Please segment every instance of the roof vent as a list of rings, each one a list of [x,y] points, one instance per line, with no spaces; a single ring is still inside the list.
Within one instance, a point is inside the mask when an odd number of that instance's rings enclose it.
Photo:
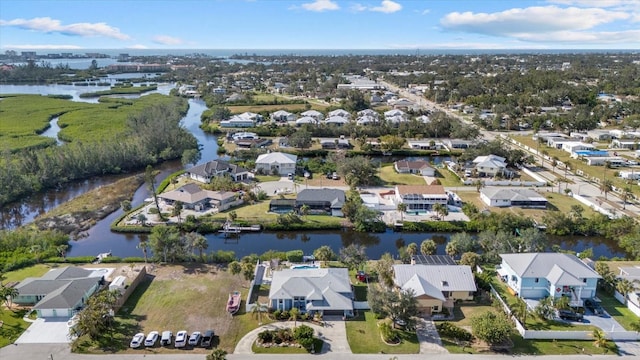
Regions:
[[[442,281],[442,286],[449,286],[448,282],[445,280]]]

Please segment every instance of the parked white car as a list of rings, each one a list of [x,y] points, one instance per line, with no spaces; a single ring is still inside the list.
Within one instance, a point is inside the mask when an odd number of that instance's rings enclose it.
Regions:
[[[186,346],[188,338],[187,331],[185,330],[180,330],[176,335],[175,342],[174,344],[175,348],[182,348]]]
[[[133,338],[130,343],[130,347],[133,348],[138,348],[142,345],[144,340],[145,340],[145,334],[143,333],[137,333]]]
[[[194,331],[190,336],[188,342],[189,345],[193,346],[197,346],[199,343],[201,336],[201,332],[197,331]]]
[[[144,345],[147,347],[151,347],[155,346],[155,345],[158,340],[159,336],[159,332],[157,331],[151,331],[147,336],[144,342]]]
[[[165,331],[163,331],[161,339],[161,346],[167,346],[171,345],[173,336],[173,334],[171,331],[167,330]]]

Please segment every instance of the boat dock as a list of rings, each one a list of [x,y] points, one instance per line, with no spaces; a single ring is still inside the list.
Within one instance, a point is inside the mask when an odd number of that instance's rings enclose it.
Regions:
[[[261,225],[241,226],[237,226],[231,225],[228,223],[224,223],[226,224],[222,227],[224,228],[218,231],[221,233],[228,234],[238,234],[242,232],[257,232],[262,230]]]

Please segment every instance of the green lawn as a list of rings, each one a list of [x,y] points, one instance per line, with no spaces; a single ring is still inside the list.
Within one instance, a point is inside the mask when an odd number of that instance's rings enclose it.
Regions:
[[[50,265],[42,264],[38,264],[29,267],[3,273],[6,278],[3,282],[5,284],[11,282],[18,282],[23,280],[28,277],[39,277],[43,275],[52,268]]]
[[[0,310],[0,320],[4,324],[0,328],[0,348],[8,345],[14,342],[31,324],[23,320],[24,315],[26,314],[26,310],[12,311],[4,308]]]
[[[459,178],[449,170],[445,168],[437,168],[436,171],[436,176],[437,178],[443,186],[448,187],[462,186],[463,185]]]
[[[346,322],[347,339],[351,349],[354,354],[362,353],[367,354],[387,353],[388,354],[417,354],[419,351],[419,345],[416,333],[400,331],[400,336],[402,340],[401,344],[394,346],[387,345],[382,341],[380,333],[378,329],[378,320],[372,312],[367,311]]]
[[[379,178],[383,180],[387,185],[427,185],[423,177],[418,175],[410,174],[401,174],[396,172],[393,165],[388,165],[380,168],[378,174]]]
[[[450,322],[460,327],[466,327],[471,326],[471,318],[486,312],[491,312],[498,313],[498,311],[495,307],[490,304],[485,304],[465,303],[454,307],[454,314],[455,318]]]
[[[626,305],[620,303],[612,296],[603,292],[599,292],[597,296],[602,302],[603,307],[609,315],[613,318],[622,326],[627,330],[631,331],[632,329],[631,325],[632,323],[640,321],[640,318],[628,309]]]
[[[260,182],[279,181],[281,177],[280,176],[268,175],[255,175],[255,179],[259,182]]]

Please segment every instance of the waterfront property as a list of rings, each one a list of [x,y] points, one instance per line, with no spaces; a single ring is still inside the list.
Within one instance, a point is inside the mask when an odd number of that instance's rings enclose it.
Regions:
[[[423,160],[412,161],[402,160],[394,162],[394,166],[395,170],[399,173],[404,173],[417,174],[423,176],[435,176],[435,169],[427,162]]]
[[[407,290],[413,290],[417,300],[419,311],[426,315],[430,315],[433,313],[441,312],[443,308],[447,308],[451,314],[456,300],[472,300],[477,289],[475,283],[473,274],[470,267],[466,265],[457,265],[453,264],[439,265],[431,265],[415,264],[403,264],[393,265],[394,279],[394,283],[398,289]]]
[[[177,189],[157,195],[161,199],[168,205],[172,205],[178,202],[182,202],[183,208],[200,211],[210,208],[216,208],[220,211],[223,211],[238,203],[238,194],[234,192],[202,190],[197,184],[190,183],[184,185]]]
[[[407,212],[411,212],[430,211],[435,204],[447,205],[449,197],[442,185],[396,185],[395,190],[396,204],[402,203],[407,205]]]
[[[473,161],[475,169],[479,176],[483,177],[486,176],[491,176],[491,177],[504,174],[506,167],[505,158],[490,154],[486,156],[480,156],[476,157]]]
[[[346,200],[345,191],[338,189],[321,188],[323,189],[304,189],[297,194],[295,205],[297,210],[306,205],[309,209],[309,213],[314,214],[325,214],[340,217],[344,216],[342,212],[342,208]]]
[[[19,293],[13,300],[16,305],[31,306],[37,311],[39,317],[70,317],[84,306],[88,298],[99,289],[104,280],[102,272],[75,267],[64,267],[51,270],[39,278],[27,278],[15,286]]]
[[[515,189],[499,187],[483,187],[480,192],[480,197],[483,202],[489,206],[500,207],[509,207],[513,206],[531,208],[546,208],[548,203],[546,198],[535,191],[530,189]]]
[[[617,278],[627,280],[632,284],[633,288],[626,296],[616,291],[615,297],[621,302],[626,304],[631,311],[638,316],[640,316],[640,266],[630,266],[626,267],[619,267],[620,272]]]
[[[269,293],[269,305],[274,310],[287,311],[295,307],[299,309],[301,313],[333,315],[341,315],[345,317],[353,317],[353,294],[347,268],[296,268],[282,270],[273,272],[271,287]]]
[[[247,180],[250,172],[246,169],[235,164],[232,164],[222,160],[213,160],[193,167],[186,170],[186,174],[192,179],[202,183],[210,183],[213,178],[215,177],[228,175],[235,181]]]
[[[279,152],[274,152],[270,153],[259,155],[255,163],[256,171],[261,171],[265,174],[273,174],[286,175],[290,173],[295,175],[297,156],[295,155]]]
[[[502,261],[497,270],[500,277],[517,296],[526,299],[538,299],[550,296],[555,298],[563,296],[569,297],[571,305],[582,306],[583,299],[595,297],[598,280],[602,277],[574,255],[562,253],[515,253],[513,254],[500,254]]]

